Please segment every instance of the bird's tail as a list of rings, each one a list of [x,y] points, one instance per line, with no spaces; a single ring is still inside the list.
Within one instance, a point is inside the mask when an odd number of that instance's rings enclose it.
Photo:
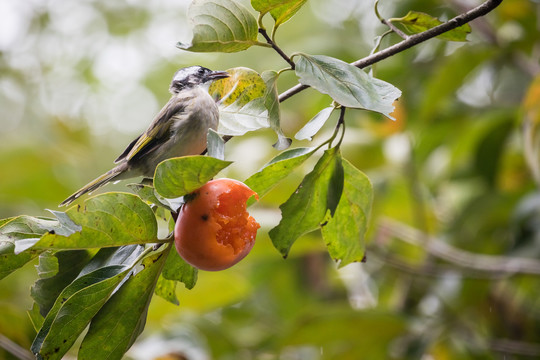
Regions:
[[[72,202],[84,194],[91,192],[104,185],[116,179],[119,180],[121,179],[120,175],[122,175],[126,170],[126,163],[122,163],[89,183],[62,202],[59,206],[69,205]]]

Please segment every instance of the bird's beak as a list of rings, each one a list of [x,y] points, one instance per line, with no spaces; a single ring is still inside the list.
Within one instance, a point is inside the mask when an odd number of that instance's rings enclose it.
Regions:
[[[213,72],[207,75],[207,79],[212,81],[215,80],[229,77],[231,75],[225,71],[213,71]]]

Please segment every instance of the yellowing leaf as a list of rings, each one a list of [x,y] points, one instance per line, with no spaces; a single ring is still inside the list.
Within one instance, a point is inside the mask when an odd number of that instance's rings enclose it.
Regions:
[[[243,67],[240,67],[227,70],[231,77],[212,83],[209,89],[209,94],[219,101],[220,119],[218,129],[218,133],[222,135],[239,136],[247,132],[270,127],[268,116],[268,111],[265,105],[266,84],[260,75],[255,71],[251,69]]]

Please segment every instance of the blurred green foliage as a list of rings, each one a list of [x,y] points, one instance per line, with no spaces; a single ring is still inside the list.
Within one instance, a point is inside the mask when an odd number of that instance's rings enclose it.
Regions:
[[[472,253],[540,258],[540,197],[524,153],[523,123],[528,115],[522,104],[532,80],[539,75],[539,3],[526,0],[505,0],[492,14],[473,22],[467,44],[431,40],[371,67],[377,76],[403,91],[392,120],[357,110],[347,112],[347,132],[342,147],[343,157],[367,174],[374,185],[374,207],[370,221],[366,263],[348,265],[339,271],[327,256],[320,233],[309,233],[296,242],[287,261],[273,248],[266,232],[280,221],[276,205],[283,203],[315,162],[308,161],[253,208],[253,214],[263,226],[252,254],[234,268],[218,273],[201,272],[194,290],[178,289],[179,307],[154,296],[145,333],[128,354],[132,359],[153,359],[170,352],[194,359],[519,359],[540,357],[540,279],[533,275],[475,271],[441,259],[420,247],[401,241],[408,235],[389,228],[387,219],[396,220],[426,235]],[[167,85],[176,68],[199,63],[215,70],[244,66],[260,71],[285,67],[284,61],[268,49],[254,48],[235,54],[193,54],[174,49],[175,42],[190,40],[185,10],[189,1],[96,2],[33,2],[5,1],[1,4],[0,69],[0,219],[21,214],[44,215],[77,188],[109,168],[117,154],[141,131],[167,98]],[[386,30],[376,19],[370,2],[311,0],[276,33],[276,41],[288,53],[299,51],[353,61],[369,54],[375,37]],[[26,312],[31,306],[30,285],[38,277],[33,262],[0,282],[0,333],[28,350],[35,334]],[[223,175],[244,180],[278,153],[271,146],[276,136],[268,129],[228,142],[225,159],[235,161]],[[290,137],[331,101],[328,97],[309,89],[283,103],[281,117],[285,134]],[[403,16],[411,9],[445,19],[466,10],[460,1],[381,1],[380,12],[386,18]],[[278,84],[280,92],[295,84],[294,76],[282,75]],[[325,140],[334,126],[331,120],[312,142]],[[400,40],[393,34],[383,41],[383,47]],[[0,359],[14,358],[0,348]],[[105,188],[127,190],[124,183]],[[312,146],[308,141],[295,142],[295,146]]]

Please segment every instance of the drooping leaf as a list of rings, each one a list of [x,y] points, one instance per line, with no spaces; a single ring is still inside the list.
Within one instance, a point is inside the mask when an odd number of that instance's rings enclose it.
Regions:
[[[354,66],[335,58],[321,55],[317,55],[297,54],[298,59],[296,62],[296,73],[299,78],[300,83],[311,86],[320,92],[329,95],[338,103],[344,106],[352,108],[359,108],[368,110],[378,112],[392,119],[390,115],[394,110],[393,102],[400,97],[401,91],[392,85],[383,81],[372,77],[360,69]]]
[[[251,0],[251,3],[254,9],[258,11],[263,15],[269,12],[274,19],[275,20],[274,31],[283,23],[289,20],[308,0]]]
[[[154,185],[158,194],[166,198],[177,198],[190,193],[199,188],[214,177],[223,169],[231,164],[232,162],[220,160],[212,157],[197,155],[195,156],[187,156],[165,160],[158,165],[155,172],[154,181]]]
[[[266,85],[266,90],[264,94],[264,102],[265,106],[268,111],[268,115],[270,126],[276,133],[278,136],[278,141],[272,146],[278,150],[284,150],[288,148],[292,142],[292,140],[284,135],[280,123],[280,111],[277,86],[278,73],[274,71],[264,71],[261,76]]]
[[[267,193],[278,183],[290,174],[293,170],[299,166],[314,153],[314,148],[295,148],[283,152],[273,159],[260,170],[245,180],[245,184],[262,197]]]
[[[207,147],[208,155],[212,157],[216,158],[220,160],[225,160],[225,142],[217,132],[212,129],[209,129],[207,137]]]
[[[143,259],[142,264],[143,269],[127,280],[114,294],[92,319],[89,330],[82,343],[77,358],[81,360],[106,359],[121,359],[125,353],[131,346],[144,328],[149,304],[161,271],[171,246],[164,246],[159,251]]]
[[[177,251],[172,250],[168,256],[165,265],[163,269],[162,275],[165,279],[170,280],[179,281],[183,283],[187,289],[192,289],[195,285],[197,281],[198,275],[198,270],[187,263],[180,257]]]
[[[155,290],[156,295],[175,305],[179,305],[179,301],[176,294],[176,289],[177,281],[173,280],[169,280],[165,279],[162,275],[160,275],[157,282]]]
[[[91,260],[80,272],[79,277],[103,267],[115,265],[120,265],[131,266],[137,258],[144,250],[144,245],[127,245],[125,246],[110,248],[102,248],[93,256]]]
[[[193,24],[193,37],[190,44],[182,43],[176,45],[181,49],[196,52],[235,52],[247,49],[253,45],[257,44],[258,28],[256,20],[250,12],[243,5],[231,0],[194,0],[188,10],[188,16]]]
[[[130,268],[125,266],[109,266],[95,271],[77,279],[64,289],[45,318],[44,322],[31,347],[32,352],[41,358],[50,360],[61,359],[105,302],[124,277],[128,274]]]
[[[407,15],[401,18],[392,18],[390,21],[402,24],[409,33],[415,34],[420,33],[442,24],[440,20],[426,13],[413,11],[409,11]],[[444,40],[462,42],[467,41],[466,37],[471,32],[471,28],[469,24],[466,24],[437,36],[437,38]]]
[[[54,253],[50,252],[46,252],[40,255],[40,265],[43,257],[47,258],[52,257],[57,260],[57,270],[55,275],[37,280],[31,288],[31,296],[39,306],[41,315],[45,317],[53,306],[61,292],[78,276],[80,272],[86,265],[91,258],[93,254],[86,250],[73,250],[69,251],[59,251]]]
[[[212,83],[209,89],[209,94],[213,97],[218,100],[220,113],[220,120],[218,128],[218,133],[222,135],[239,136],[247,132],[269,127],[268,112],[265,103],[266,84],[260,75],[255,71],[251,69],[243,67],[239,67],[226,70],[231,76],[218,82]]]
[[[154,242],[157,235],[157,225],[155,217],[149,206],[136,195],[125,193],[105,193],[90,198],[85,201],[83,206],[76,205],[68,209],[66,213],[73,222],[81,226],[82,230],[66,236],[55,233],[46,233],[32,248],[37,249],[78,249],[108,247]]]
[[[339,267],[344,266],[352,262],[362,261],[365,253],[365,245],[364,238],[367,228],[367,223],[371,207],[373,195],[373,191],[371,183],[368,178],[364,173],[357,169],[348,161],[343,158],[344,180],[343,192],[334,215],[322,229],[322,234],[328,249],[330,256],[335,260],[340,260]]]
[[[268,233],[275,247],[285,258],[288,254],[290,248],[297,238],[318,228],[328,214],[332,216],[336,210],[343,188],[343,169],[341,156],[338,148],[333,148],[326,151],[309,174],[308,173],[304,179],[295,191],[284,204],[280,206],[282,217],[281,222]]]
[[[0,220],[0,280],[22,266],[40,254],[42,250],[31,249],[26,250],[38,240],[45,233],[50,232],[67,235],[75,231],[80,230],[80,227],[74,225],[72,221],[67,219],[62,212],[53,212],[57,217],[57,219],[39,218],[28,216],[21,216]]]
[[[336,108],[332,107],[327,107],[321,111],[307,123],[296,133],[295,138],[299,140],[311,140],[314,135],[319,131],[329,118],[332,112]]]

